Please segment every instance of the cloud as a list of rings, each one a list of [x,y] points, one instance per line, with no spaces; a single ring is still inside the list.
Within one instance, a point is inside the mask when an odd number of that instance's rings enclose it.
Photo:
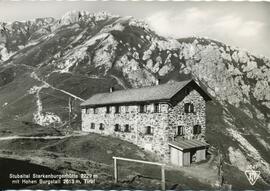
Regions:
[[[152,28],[157,32],[162,35],[169,36],[177,37],[194,35],[199,34],[204,31],[207,30],[208,26],[206,25],[207,21],[208,16],[209,17],[208,13],[204,12],[201,11],[196,8],[189,8],[191,9],[187,9],[180,13],[177,13],[168,11],[164,11],[158,12],[154,14],[147,18],[147,21]]]
[[[262,30],[265,25],[263,22],[251,20],[245,20],[238,16],[228,15],[217,19],[215,24],[214,24],[212,28],[217,29],[221,30],[219,31],[229,32],[235,35],[242,37],[253,37],[259,34]]]
[[[259,35],[265,25],[263,22],[254,20],[249,20],[238,15],[232,14],[224,14],[224,12],[217,11],[211,10],[203,11],[195,7],[191,7],[193,8],[188,8],[181,12],[171,11],[163,11],[155,13],[148,17],[147,21],[152,28],[160,35],[170,36],[180,38],[178,37],[193,36],[208,36],[212,38],[217,38],[222,40],[223,38],[236,39],[255,37]]]
[[[244,23],[242,27],[238,32],[239,35],[249,37],[255,36],[259,34],[262,29],[265,25],[263,22],[253,21],[248,21]]]

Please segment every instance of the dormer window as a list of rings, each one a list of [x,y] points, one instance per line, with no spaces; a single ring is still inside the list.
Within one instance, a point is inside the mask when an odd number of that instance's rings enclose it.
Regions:
[[[194,105],[191,103],[185,103],[184,107],[185,113],[194,113]]]

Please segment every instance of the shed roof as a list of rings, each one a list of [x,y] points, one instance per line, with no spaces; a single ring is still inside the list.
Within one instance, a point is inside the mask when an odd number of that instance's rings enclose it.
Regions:
[[[188,84],[192,82],[196,83],[192,80],[185,80],[187,81],[182,81],[178,82],[162,84],[163,85],[149,86],[147,87],[130,89],[114,91],[114,92],[103,93],[99,93],[94,95],[81,104],[81,106],[91,106],[108,105],[113,104],[141,102],[162,101],[168,101],[177,93],[182,89]]]
[[[193,139],[191,140],[179,140],[170,142],[169,145],[173,146],[181,150],[186,150],[194,148],[202,147],[206,147],[210,145],[208,143]]]

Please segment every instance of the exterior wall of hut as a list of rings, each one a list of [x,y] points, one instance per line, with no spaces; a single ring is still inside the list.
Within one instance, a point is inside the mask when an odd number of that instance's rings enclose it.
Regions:
[[[120,107],[120,113],[115,113],[115,106],[110,106],[110,113],[106,113],[106,107],[99,107],[97,113],[94,114],[94,108],[82,109],[82,130],[88,132],[98,133],[98,134],[115,136],[135,144],[145,149],[153,152],[157,155],[159,159],[165,162],[170,162],[170,152],[168,142],[174,140],[178,126],[184,126],[184,134],[182,137],[185,139],[195,139],[204,140],[205,132],[205,101],[201,95],[194,89],[189,91],[186,95],[182,95],[183,97],[182,101],[178,102],[173,106],[166,103],[160,103],[160,112],[154,112],[154,104],[148,104],[147,109],[145,113],[139,113],[139,105],[124,105]],[[194,113],[185,113],[185,103],[192,103],[194,106]],[[194,125],[201,125],[201,133],[197,135],[192,134]],[[146,134],[146,127],[149,126],[152,128],[152,134]],[[124,132],[125,125],[129,125],[130,132]],[[115,131],[115,125],[119,123],[120,131]],[[99,130],[100,124],[104,124],[104,130]],[[95,124],[95,128],[91,128],[91,124]]]
[[[82,130],[88,132],[98,133],[98,134],[115,136],[120,138],[120,139],[128,141],[156,154],[160,160],[164,160],[165,156],[165,152],[168,146],[167,143],[167,139],[164,132],[168,125],[168,104],[162,103],[160,106],[160,112],[154,112],[154,104],[148,104],[147,108],[145,113],[140,113],[138,105],[121,106],[119,113],[115,113],[115,107],[113,106],[110,107],[110,113],[106,113],[106,107],[99,107],[96,115],[92,107],[87,110],[82,108]],[[146,130],[147,126],[151,126],[151,134],[146,134]],[[120,131],[115,131],[115,125],[119,123]],[[129,132],[125,132],[125,125],[129,125],[130,130]],[[101,123],[104,124],[104,130],[99,129]],[[95,128],[91,127],[91,123],[95,124]]]
[[[206,118],[206,103],[203,97],[197,91],[193,89],[185,95],[184,99],[176,104],[176,105],[168,108],[168,127],[166,131],[166,135],[167,139],[168,142],[178,138],[191,140],[189,139],[197,139],[203,141],[205,140]],[[186,113],[185,110],[185,103],[192,103],[194,106],[194,112],[190,113]],[[194,136],[193,127],[198,124],[201,128],[201,133]],[[176,138],[178,128],[176,127],[181,126],[183,127],[183,136],[177,137]],[[170,153],[170,152],[169,148],[167,148],[165,152],[168,157]]]
[[[192,139],[196,139],[204,141],[205,137],[206,121],[206,103],[204,99],[196,90],[192,90],[187,94],[182,101],[177,103],[177,105],[172,107],[169,107],[168,114],[168,122],[169,122],[168,126],[169,128],[167,132],[167,136],[169,140],[173,140],[173,139],[177,132],[177,127],[179,126],[183,126],[184,130],[183,131],[183,138],[188,140]],[[185,104],[188,103],[192,103],[194,107],[194,112],[188,113],[185,112]],[[201,133],[200,133],[196,135],[193,131],[193,127],[198,124],[201,128]]]

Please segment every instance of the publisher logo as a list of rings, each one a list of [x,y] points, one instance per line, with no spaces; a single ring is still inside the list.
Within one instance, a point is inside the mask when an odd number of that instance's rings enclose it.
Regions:
[[[255,170],[252,168],[248,169],[245,171],[245,174],[247,178],[251,185],[254,185],[259,177],[260,176],[260,172],[261,171]]]

